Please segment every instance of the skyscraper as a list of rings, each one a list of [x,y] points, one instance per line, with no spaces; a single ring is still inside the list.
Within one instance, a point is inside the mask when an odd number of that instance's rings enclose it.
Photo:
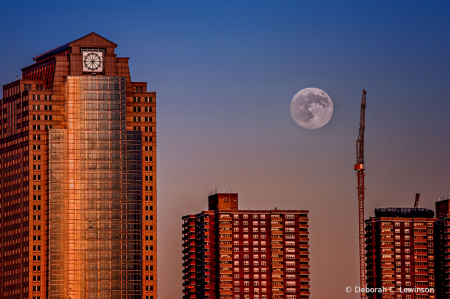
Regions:
[[[417,299],[436,299],[436,294],[435,257],[434,224],[435,220],[433,211],[421,208],[384,208],[375,210],[375,216],[366,221],[367,289],[375,288],[382,289],[382,292],[375,291],[367,293],[368,298]]]
[[[3,98],[0,102],[1,137],[0,242],[0,298],[81,298],[103,299],[110,298],[135,298],[156,299],[156,115],[155,92],[148,92],[146,82],[131,82],[127,58],[120,58],[114,53],[117,45],[94,33],[36,56],[35,63],[22,69],[22,78],[3,86]]]
[[[309,298],[309,278],[308,211],[302,210],[238,210],[238,193],[219,193],[209,196],[209,210],[193,215],[183,216],[183,299],[214,299],[300,299]]]

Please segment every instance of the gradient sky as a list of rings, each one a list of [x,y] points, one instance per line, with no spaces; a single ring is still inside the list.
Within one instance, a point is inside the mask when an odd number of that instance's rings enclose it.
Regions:
[[[11,1],[3,3],[0,12],[0,85],[8,84],[21,74],[20,69],[33,63],[32,57],[94,31],[117,44],[117,55],[130,58],[132,81],[148,81],[149,90],[157,91],[158,160],[158,280],[159,298],[182,298],[181,216],[207,210],[207,196],[211,190],[239,192],[241,209],[308,209],[310,213],[311,298],[358,298],[356,294],[346,294],[345,287],[359,285],[358,258],[358,226],[355,163],[355,143],[358,135],[360,102],[363,87],[367,90],[366,135],[366,218],[373,216],[374,208],[390,206],[412,207],[416,191],[421,193],[420,206],[434,209],[434,202],[449,193],[450,103],[450,1],[311,1],[210,1],[196,0],[174,1]],[[326,126],[317,130],[306,130],[295,124],[290,115],[290,100],[300,89],[315,86],[327,92],[334,102],[334,115]]]

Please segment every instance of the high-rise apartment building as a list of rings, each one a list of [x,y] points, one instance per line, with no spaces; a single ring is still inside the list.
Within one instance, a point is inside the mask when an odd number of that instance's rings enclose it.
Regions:
[[[308,211],[302,210],[238,210],[238,193],[220,193],[209,196],[209,210],[193,215],[183,216],[183,299],[196,299],[302,299],[310,297],[309,278]]]
[[[127,58],[119,58],[115,53],[116,44],[92,32],[86,36],[34,57],[35,63],[22,69],[22,78],[3,86],[3,97],[0,102],[1,185],[0,192],[0,299],[13,298],[52,299],[63,298],[80,299],[133,298],[156,299],[156,115],[155,92],[148,92],[146,82],[131,82]]]
[[[435,227],[436,233],[436,270],[437,298],[450,299],[450,198],[436,202],[436,217],[437,219]]]
[[[382,293],[376,290],[367,293],[368,298],[417,299],[435,299],[436,298],[435,250],[434,211],[421,208],[383,208],[375,210],[375,216],[366,221],[367,288],[373,288],[382,289]]]

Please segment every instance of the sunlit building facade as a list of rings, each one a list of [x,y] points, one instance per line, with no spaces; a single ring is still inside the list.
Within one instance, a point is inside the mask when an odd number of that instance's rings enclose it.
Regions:
[[[3,98],[1,102],[1,162],[0,241],[0,298],[65,298],[78,299],[135,298],[156,299],[156,153],[155,92],[147,92],[147,84],[143,82],[131,82],[127,58],[118,58],[114,52],[117,45],[96,34],[91,34],[35,57],[36,63],[23,69],[21,79],[3,86]]]
[[[209,210],[193,215],[187,215],[183,217],[183,299],[303,299],[310,298],[309,280],[309,257],[308,210],[238,210],[238,193],[220,193],[209,196]]]
[[[367,289],[378,288],[383,292],[367,292],[367,298],[409,299],[437,299],[436,292],[436,278],[435,269],[436,257],[435,230],[434,226],[436,219],[432,210],[420,208],[381,208],[375,210],[375,217],[366,220],[366,247]]]

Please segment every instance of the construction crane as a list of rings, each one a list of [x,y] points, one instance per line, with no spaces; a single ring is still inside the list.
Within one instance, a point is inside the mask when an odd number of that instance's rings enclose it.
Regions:
[[[360,269],[360,285],[361,289],[366,289],[366,271],[365,267],[366,262],[365,255],[365,236],[364,213],[364,198],[365,193],[364,178],[364,142],[365,120],[366,96],[366,92],[363,88],[360,115],[360,119],[359,136],[356,142],[356,146],[357,160],[354,168],[357,172],[357,184],[358,200],[359,222],[359,247]],[[360,299],[366,299],[366,292],[360,292]]]
[[[417,209],[418,207],[420,195],[420,193],[416,193],[414,205],[414,209]]]

